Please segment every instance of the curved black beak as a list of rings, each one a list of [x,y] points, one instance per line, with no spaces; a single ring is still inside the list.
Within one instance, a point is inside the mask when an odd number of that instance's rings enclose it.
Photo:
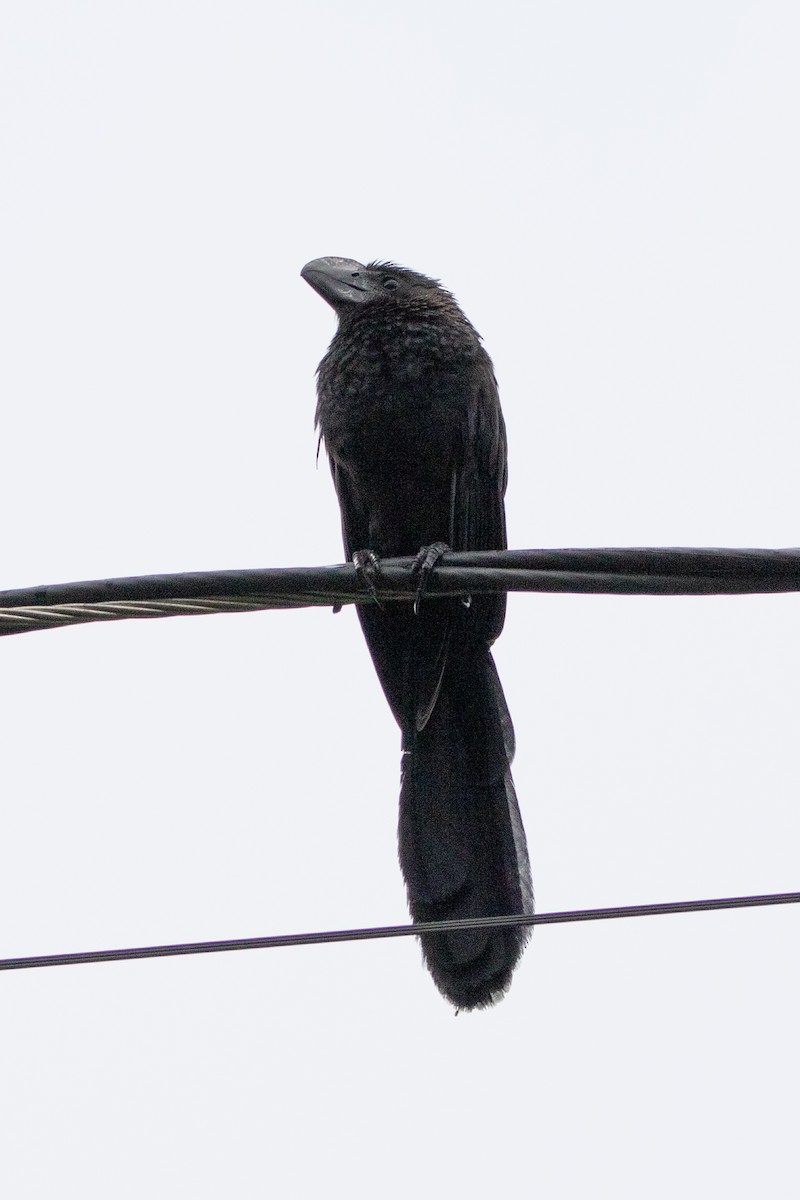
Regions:
[[[362,302],[367,298],[368,286],[364,265],[353,260],[337,257],[323,257],[308,262],[301,271],[301,277],[325,300],[336,310]]]

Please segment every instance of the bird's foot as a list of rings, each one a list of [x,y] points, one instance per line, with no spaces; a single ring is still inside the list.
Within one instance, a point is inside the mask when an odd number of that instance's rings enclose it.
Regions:
[[[375,581],[380,572],[380,561],[377,555],[371,550],[359,550],[353,554],[352,561],[360,581],[379,608],[383,610],[384,606],[378,595]]]
[[[413,609],[415,616],[419,614],[420,604],[424,597],[431,571],[445,554],[451,551],[451,547],[446,542],[436,542],[420,549],[412,565],[412,577],[417,577],[417,586]]]

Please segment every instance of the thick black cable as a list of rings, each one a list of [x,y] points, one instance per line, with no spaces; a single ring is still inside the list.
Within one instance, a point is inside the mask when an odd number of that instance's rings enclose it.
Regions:
[[[648,916],[780,905],[800,903],[800,892],[787,893],[582,910],[573,910],[543,914],[420,923],[418,924],[214,941],[0,959],[0,970],[17,970],[42,967],[179,956],[235,951],[383,939],[459,930],[527,925],[547,925]]]
[[[646,549],[562,549],[448,553],[434,568],[426,584],[427,597],[518,591],[626,595],[695,595],[752,594],[800,591],[800,550],[650,548]],[[88,622],[373,602],[353,564],[320,567],[186,573],[120,578],[41,586],[0,592],[0,636]],[[410,600],[416,594],[417,581],[410,558],[384,560],[372,581],[375,595],[383,602]]]

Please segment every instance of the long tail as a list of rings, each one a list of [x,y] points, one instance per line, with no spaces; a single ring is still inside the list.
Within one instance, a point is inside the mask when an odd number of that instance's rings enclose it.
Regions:
[[[414,921],[457,919],[533,912],[533,897],[526,841],[510,770],[514,752],[513,728],[493,659],[485,646],[462,654],[451,654],[432,715],[422,731],[405,734],[400,804],[399,853]],[[530,933],[526,927],[422,935],[423,956],[438,988],[458,1009],[488,1006],[502,997]]]

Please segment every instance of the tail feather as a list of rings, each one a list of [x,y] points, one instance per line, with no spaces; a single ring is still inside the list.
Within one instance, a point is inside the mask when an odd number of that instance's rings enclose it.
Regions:
[[[485,646],[459,655],[451,653],[434,710],[423,730],[406,732],[402,769],[399,832],[400,858],[414,921],[427,921],[533,913],[533,898],[527,848],[510,769],[514,748],[513,729],[492,657]],[[421,937],[424,959],[440,991],[457,1007],[467,1009],[490,1005],[503,995],[530,933],[526,927],[473,930]]]

